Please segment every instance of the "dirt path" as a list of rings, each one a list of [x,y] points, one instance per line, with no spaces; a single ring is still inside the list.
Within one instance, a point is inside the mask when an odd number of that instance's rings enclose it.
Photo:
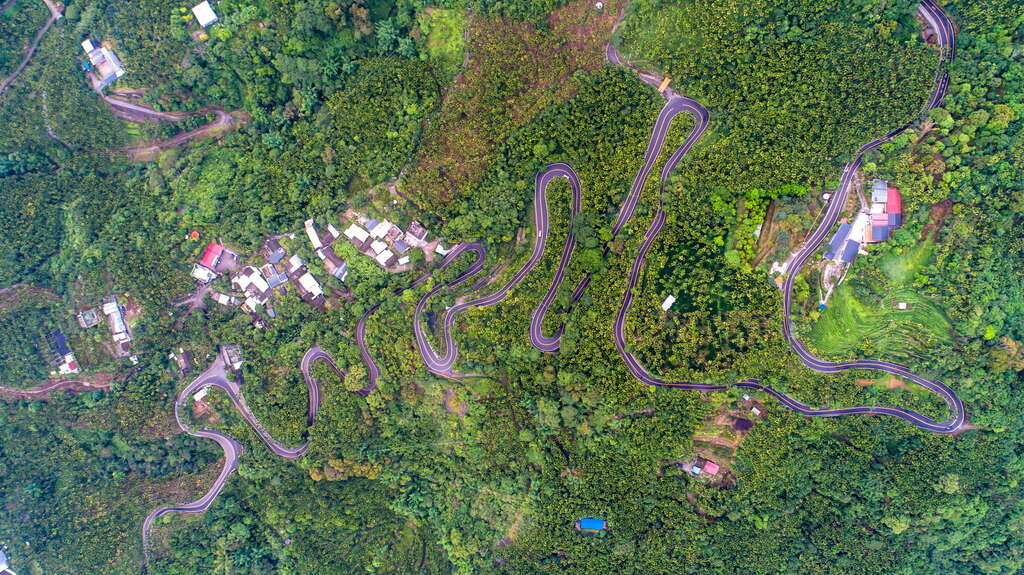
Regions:
[[[144,105],[134,103],[122,98],[114,96],[106,96],[101,94],[104,101],[110,105],[115,116],[135,123],[154,122],[164,120],[176,122],[184,120],[191,115],[183,112],[161,112]],[[205,113],[205,111],[201,111],[197,113]]]
[[[218,117],[212,122],[199,128],[162,140],[139,146],[124,148],[122,151],[128,154],[134,161],[150,161],[154,159],[163,151],[181,146],[191,141],[202,138],[217,138],[229,131],[235,129],[248,121],[248,117],[242,112],[238,111],[229,113],[221,109],[204,109],[194,114],[204,114],[212,111]],[[167,116],[175,116],[175,114],[163,113],[149,110],[160,117]],[[179,121],[185,117],[176,117],[171,121]],[[124,102],[122,102],[136,108],[143,107]]]
[[[946,199],[931,206],[929,213],[928,223],[923,226],[919,241],[927,241],[930,233],[932,242],[937,241],[939,233],[946,219],[950,214],[954,204],[951,199]]]
[[[36,387],[25,389],[17,389],[0,387],[0,396],[12,397],[23,399],[38,399],[47,396],[51,391],[68,390],[77,392],[98,391],[108,391],[113,377],[108,374],[103,374],[101,378],[107,381],[63,380],[49,381]]]
[[[17,68],[6,78],[0,84],[0,94],[1,96],[20,74],[28,64],[34,55],[44,35],[55,22],[63,16],[51,0],[44,0],[52,15],[37,33],[31,45],[24,58]],[[0,13],[7,10],[13,3],[14,0],[10,0],[3,8]]]
[[[48,137],[61,144],[70,151],[74,151],[72,147],[69,143],[57,136],[50,122],[49,111],[47,100],[47,95],[45,91],[41,91],[41,105],[45,127]]]

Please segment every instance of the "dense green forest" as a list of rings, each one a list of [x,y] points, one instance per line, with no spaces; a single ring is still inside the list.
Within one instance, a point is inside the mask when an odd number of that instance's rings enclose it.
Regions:
[[[287,446],[310,441],[307,455],[293,462],[275,456],[216,389],[181,413],[195,427],[218,428],[244,445],[239,467],[208,513],[161,517],[155,528],[148,575],[249,574],[835,573],[1003,575],[1024,571],[1020,478],[1024,472],[1024,140],[1024,6],[1013,0],[948,0],[942,4],[959,31],[943,105],[920,117],[938,64],[910,0],[644,0],[605,2],[550,0],[215,0],[219,22],[201,30],[185,2],[68,0],[26,68],[0,97],[0,541],[18,574],[140,573],[142,518],[156,507],[195,500],[206,491],[223,464],[217,445],[179,431],[173,398],[227,343],[241,346],[244,399],[267,430]],[[888,358],[952,387],[965,402],[969,426],[957,435],[932,435],[891,417],[805,418],[762,395],[730,390],[706,394],[643,386],[629,374],[612,342],[612,322],[662,187],[652,176],[631,222],[613,242],[610,230],[637,171],[663,99],[631,71],[604,62],[609,39],[636,66],[668,75],[671,88],[707,106],[710,127],[663,188],[668,221],[648,256],[625,327],[631,350],[655,374],[713,384],[754,376],[813,406],[897,405],[943,420],[948,410],[936,396],[867,371],[822,376],[804,367],[781,336],[782,296],[767,269],[816,224],[824,192],[862,144],[912,120],[910,129],[866,157],[859,179],[885,178],[903,191],[905,222],[892,239],[860,256],[826,310],[819,309],[814,265],[797,280],[794,323],[810,348],[827,359]],[[301,228],[307,218],[340,227],[347,209],[407,225],[417,219],[446,244],[479,239],[488,249],[485,278],[436,295],[423,316],[431,327],[453,302],[498,288],[527,261],[531,249],[534,175],[552,161],[573,165],[583,185],[583,211],[570,226],[578,243],[544,330],[565,329],[559,353],[541,354],[528,341],[529,318],[551,283],[570,224],[570,189],[559,180],[549,190],[551,236],[539,265],[500,305],[468,312],[456,322],[461,380],[437,378],[424,368],[411,330],[413,309],[421,295],[467,268],[464,260],[407,290],[431,266],[417,250],[409,272],[388,274],[346,242],[336,250],[351,266],[345,282],[328,277]],[[212,303],[190,310],[191,268],[209,241],[221,241],[252,264],[265,237],[291,233],[280,240],[329,289],[325,307],[310,307],[292,292],[275,296],[265,330],[240,310]],[[121,119],[91,87],[81,68],[86,35],[117,53],[127,72],[105,94],[163,112],[198,114],[183,120]],[[44,334],[60,327],[90,381],[111,382],[108,391],[60,391],[21,400],[3,391],[46,383],[53,359]],[[48,13],[41,0],[0,3],[0,77],[14,68]],[[136,361],[113,354],[107,321],[82,329],[74,317],[115,293],[126,307]],[[343,377],[317,362],[324,403],[310,427],[300,360],[313,343],[334,355]],[[161,149],[150,161],[133,161],[128,151],[198,129],[222,109],[238,119],[224,131]],[[368,310],[365,339],[382,372],[375,391],[360,396],[369,376],[355,341],[356,322]],[[695,124],[683,113],[674,120],[654,175]],[[721,465],[718,475],[695,477],[682,466],[699,455]],[[609,530],[591,535],[573,528],[584,516],[606,519]],[[570,292],[587,273],[592,283],[574,306]],[[169,354],[190,351],[187,375]],[[896,299],[913,305],[906,315],[892,312]],[[678,299],[666,313],[658,306],[670,294]],[[212,289],[231,291],[224,277]]]

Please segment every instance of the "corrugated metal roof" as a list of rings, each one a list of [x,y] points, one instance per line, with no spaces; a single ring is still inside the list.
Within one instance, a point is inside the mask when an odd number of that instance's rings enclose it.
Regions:
[[[846,241],[852,228],[851,224],[843,223],[839,227],[832,240],[830,243],[831,251],[834,252],[838,252],[843,243]]]
[[[856,257],[857,254],[860,247],[859,243],[851,240],[847,242],[843,248],[840,256],[840,260],[847,263],[852,263]]]
[[[59,355],[63,356],[71,353],[71,350],[67,343],[64,335],[60,329],[51,332],[51,338],[53,339],[55,350]]]
[[[224,250],[224,246],[216,243],[209,243],[200,261],[203,266],[211,270],[214,270]]]
[[[898,190],[895,188],[890,187],[887,191],[886,206],[887,213],[902,214],[902,205],[901,196]]]
[[[885,180],[877,179],[873,181],[872,194],[872,202],[881,202],[883,203],[887,201],[888,191],[888,184]]]
[[[885,241],[889,239],[890,233],[890,228],[886,225],[877,225],[872,227],[872,237],[874,241],[879,242]]]

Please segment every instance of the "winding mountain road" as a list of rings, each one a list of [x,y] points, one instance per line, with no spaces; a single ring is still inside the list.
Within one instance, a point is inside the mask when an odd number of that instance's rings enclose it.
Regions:
[[[965,410],[962,402],[948,386],[919,376],[902,365],[880,360],[829,362],[813,356],[793,333],[791,319],[793,284],[801,269],[817,251],[838,219],[864,156],[907,129],[913,121],[862,146],[843,172],[839,189],[831,198],[822,221],[795,258],[784,285],[783,333],[786,341],[806,366],[819,373],[834,374],[851,369],[871,369],[902,377],[935,393],[944,399],[951,413],[949,420],[940,422],[908,409],[889,406],[858,406],[834,409],[810,407],[755,379],[746,379],[727,385],[665,380],[651,374],[629,349],[624,335],[626,318],[634,297],[633,293],[647,256],[666,220],[662,199],[630,271],[628,284],[613,325],[614,343],[632,375],[647,385],[703,391],[723,390],[732,386],[763,391],[774,397],[787,408],[807,416],[832,417],[851,415],[887,415],[900,418],[922,429],[937,433],[954,433],[965,424]],[[457,345],[452,335],[458,316],[468,309],[495,305],[505,299],[510,291],[533,269],[543,255],[548,233],[547,186],[554,177],[568,178],[573,194],[572,217],[579,213],[581,185],[572,168],[565,164],[552,164],[536,176],[534,211],[535,242],[533,251],[525,264],[499,289],[491,294],[452,306],[445,311],[440,331],[445,353],[441,354],[433,349],[421,322],[421,316],[429,299],[441,291],[460,285],[482,270],[485,257],[484,247],[478,243],[461,244],[435,269],[444,269],[462,253],[472,251],[476,258],[467,270],[449,282],[436,286],[419,300],[413,320],[414,337],[427,370],[444,377],[460,377],[452,369],[457,357]],[[672,119],[682,111],[694,117],[695,125],[684,142],[666,161],[660,173],[660,194],[671,173],[708,127],[708,111],[698,102],[665,90],[667,101],[654,125],[642,165],[612,229],[613,240],[632,218],[643,189],[661,151]],[[917,12],[936,32],[941,56],[931,95],[925,106],[925,112],[941,104],[949,82],[945,67],[954,54],[955,36],[954,28],[942,9],[931,0],[922,0]],[[575,240],[570,232],[551,286],[532,315],[529,336],[532,345],[543,352],[557,352],[564,324],[550,337],[542,332],[543,319],[564,279],[566,267],[571,259]],[[637,69],[623,59],[610,43],[605,55],[612,64],[635,69],[643,81],[653,86],[661,85],[661,76]],[[573,291],[571,301],[577,302],[591,280],[588,274]]]
[[[215,440],[224,451],[224,465],[219,475],[206,493],[195,501],[184,504],[159,508],[151,512],[144,520],[142,530],[144,560],[148,564],[149,534],[155,520],[169,513],[175,512],[192,514],[205,512],[212,504],[223,489],[228,479],[238,466],[238,460],[244,450],[237,440],[219,431],[207,428],[192,430],[182,418],[182,412],[191,397],[203,388],[213,387],[223,390],[228,396],[233,406],[273,453],[286,459],[292,460],[301,458],[309,448],[308,440],[296,447],[289,447],[280,443],[265,429],[246,404],[238,383],[227,376],[223,354],[219,354],[209,368],[197,377],[179,393],[175,401],[175,418],[180,429],[189,435]],[[309,396],[309,406],[307,414],[307,424],[312,427],[322,401],[322,392],[319,384],[311,374],[313,363],[323,361],[343,379],[344,374],[337,366],[332,356],[314,344],[303,356],[300,367]]]
[[[902,377],[935,393],[946,401],[952,416],[941,423],[912,410],[889,406],[858,406],[843,408],[813,408],[753,378],[725,385],[666,380],[651,374],[629,349],[625,336],[626,320],[646,257],[667,219],[662,199],[664,186],[674,169],[708,128],[709,112],[700,103],[665,89],[666,102],[654,124],[643,160],[611,231],[614,240],[632,218],[647,181],[661,153],[673,119],[682,112],[692,116],[695,123],[685,141],[669,157],[660,170],[659,204],[631,268],[626,289],[613,324],[613,342],[631,374],[647,385],[701,391],[723,390],[732,387],[764,391],[789,409],[807,416],[885,415],[897,417],[929,432],[954,433],[965,425],[964,404],[947,385],[915,375],[906,366],[879,360],[828,362],[813,355],[793,333],[791,317],[793,284],[802,267],[817,252],[841,213],[864,155],[906,130],[912,122],[862,146],[853,160],[845,166],[838,191],[831,198],[821,222],[795,258],[784,283],[783,336],[805,366],[819,373],[834,374],[851,369],[871,369]],[[534,246],[528,260],[494,293],[454,305],[444,312],[439,332],[445,350],[440,355],[433,347],[420,320],[431,297],[464,284],[483,270],[487,254],[481,242],[459,243],[431,270],[397,293],[421,285],[468,253],[474,257],[467,269],[451,280],[436,285],[418,300],[413,319],[413,333],[421,357],[429,372],[448,378],[466,377],[452,370],[459,352],[452,334],[459,315],[469,309],[490,307],[502,301],[531,272],[543,256],[549,235],[548,186],[557,178],[566,178],[572,194],[571,217],[574,222],[581,209],[582,185],[571,166],[555,162],[536,175],[534,210]],[[142,531],[144,558],[148,563],[149,533],[155,520],[171,512],[202,513],[211,506],[238,465],[243,448],[234,438],[213,429],[191,430],[180,415],[190,396],[205,387],[216,387],[226,392],[232,404],[272,452],[287,459],[298,459],[308,451],[308,441],[297,447],[283,446],[265,430],[246,404],[237,383],[226,376],[224,359],[220,357],[177,396],[174,411],[179,426],[186,434],[215,440],[226,453],[222,470],[206,494],[194,502],[156,509],[144,519]],[[530,317],[529,337],[532,345],[542,352],[557,352],[565,324],[561,324],[553,335],[544,334],[543,321],[556,296],[574,252],[576,240],[570,229],[551,285]],[[950,82],[944,68],[955,52],[955,30],[943,10],[931,0],[922,0],[917,13],[936,31],[940,53],[940,64],[925,111],[939,106]],[[308,425],[313,426],[322,398],[320,386],[310,374],[313,362],[324,361],[341,377],[345,377],[329,354],[314,344],[302,358],[301,370],[309,392]],[[356,341],[368,372],[369,384],[357,392],[364,396],[375,390],[380,371],[366,345],[366,320],[380,308],[375,305],[356,324]],[[662,77],[638,69],[626,62],[610,44],[606,53],[611,64],[631,67],[647,83],[658,87]],[[573,290],[571,300],[574,305],[581,298],[592,278],[588,273]]]

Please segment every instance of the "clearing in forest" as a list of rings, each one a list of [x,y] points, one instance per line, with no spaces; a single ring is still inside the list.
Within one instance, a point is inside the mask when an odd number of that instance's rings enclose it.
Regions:
[[[481,19],[469,24],[466,68],[444,100],[439,116],[428,125],[422,148],[403,191],[420,206],[444,212],[447,204],[462,194],[468,193],[489,165],[496,147],[545,108],[571,96],[576,88],[570,77],[579,70],[597,70],[604,64],[604,51],[617,15],[619,1],[607,2],[602,11],[596,11],[589,0],[577,0],[551,13],[546,29],[504,18]]]
[[[880,277],[860,277],[865,273],[849,278],[835,290],[827,308],[809,330],[807,340],[816,350],[826,355],[841,356],[871,356],[889,359],[905,359],[938,344],[948,344],[951,340],[951,326],[940,306],[912,285],[915,277],[931,257],[934,245],[929,241],[902,250],[894,249],[876,260],[861,260],[858,265],[877,265]]]

